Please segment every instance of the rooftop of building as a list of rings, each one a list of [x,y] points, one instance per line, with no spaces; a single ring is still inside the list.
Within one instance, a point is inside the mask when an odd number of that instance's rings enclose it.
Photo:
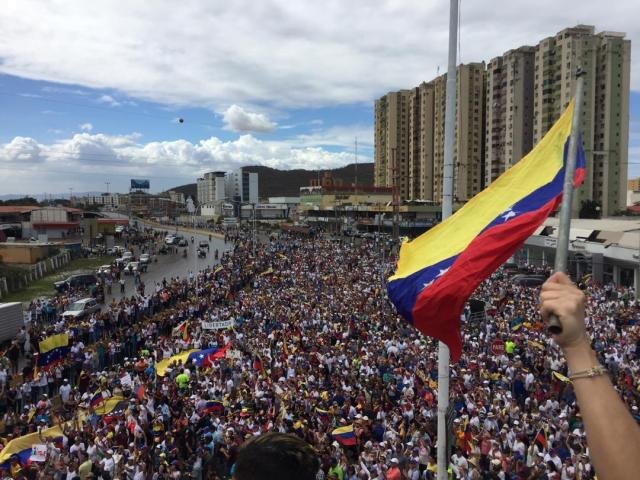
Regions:
[[[589,242],[599,243],[607,246],[615,244],[619,246],[634,249],[640,249],[640,217],[614,217],[616,218],[592,219],[572,219],[571,223],[570,238],[571,241],[582,240]],[[541,235],[556,238],[558,234],[559,218],[549,217],[534,233],[534,235]]]
[[[28,213],[36,210],[47,209],[62,209],[70,213],[79,213],[83,212],[83,210],[71,207],[59,206],[41,206],[33,205],[29,206],[11,205],[2,205],[0,208],[0,213],[10,214],[11,213],[19,214]]]

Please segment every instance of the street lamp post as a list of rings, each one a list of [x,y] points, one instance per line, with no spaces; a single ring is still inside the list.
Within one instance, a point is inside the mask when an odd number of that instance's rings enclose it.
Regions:
[[[252,233],[253,239],[252,243],[253,249],[253,255],[255,258],[256,252],[256,243],[257,239],[256,224],[256,207],[255,203],[252,203],[253,217],[253,229]]]

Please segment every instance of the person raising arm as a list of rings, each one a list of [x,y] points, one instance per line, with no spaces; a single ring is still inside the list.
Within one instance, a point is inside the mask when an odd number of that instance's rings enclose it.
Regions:
[[[564,353],[577,400],[583,419],[591,458],[599,480],[620,480],[637,478],[640,474],[640,429],[614,388],[611,382],[606,369],[599,363],[585,329],[585,296],[564,273],[556,272],[543,284],[540,296],[540,311],[545,322],[552,312],[559,318],[563,328],[562,333],[552,336]]]

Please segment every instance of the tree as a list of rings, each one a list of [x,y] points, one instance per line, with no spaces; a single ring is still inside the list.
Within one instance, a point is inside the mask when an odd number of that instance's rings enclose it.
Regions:
[[[2,201],[0,199],[0,205],[5,205],[10,206],[14,205],[21,206],[38,206],[39,204],[37,200],[32,197],[26,196],[21,198]]]

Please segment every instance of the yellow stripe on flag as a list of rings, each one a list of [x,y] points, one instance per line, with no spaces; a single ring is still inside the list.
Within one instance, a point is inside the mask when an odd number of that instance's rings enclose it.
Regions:
[[[198,351],[198,349],[189,349],[172,356],[166,359],[159,361],[156,366],[156,372],[158,376],[164,376],[166,371],[167,367],[174,362],[177,361],[182,364],[186,362],[190,354],[194,352]]]
[[[466,203],[456,214],[410,242],[403,242],[396,273],[389,280],[404,278],[427,267],[459,254],[497,217],[523,198],[552,181],[563,165],[564,145],[570,134],[574,104],[573,100],[562,116],[530,153],[508,170],[489,186]]]
[[[39,350],[41,354],[46,353],[56,348],[69,346],[69,338],[67,333],[62,333],[64,334],[59,334],[50,336],[39,342]]]

